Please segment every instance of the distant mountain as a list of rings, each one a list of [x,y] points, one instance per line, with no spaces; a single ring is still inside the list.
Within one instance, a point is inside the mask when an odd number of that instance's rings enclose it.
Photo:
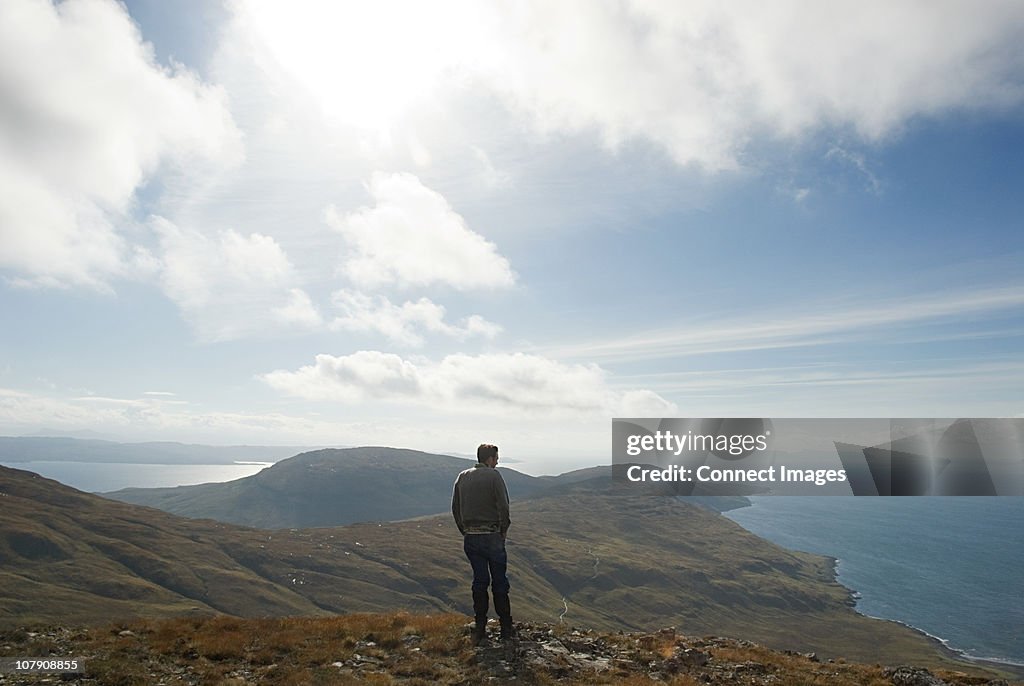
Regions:
[[[126,489],[103,495],[121,501],[154,507],[182,516],[214,519],[225,522],[268,529],[302,527],[333,526],[363,521],[391,521],[450,511],[452,487],[456,475],[477,462],[472,460],[411,450],[382,447],[361,447],[344,449],[325,449],[301,454],[279,462],[255,475],[228,482],[166,488]],[[512,498],[528,497],[546,487],[550,482],[509,469],[500,468]]]
[[[310,449],[303,447],[275,446],[215,446],[166,442],[122,443],[104,440],[63,437],[33,436],[29,437],[0,437],[0,462],[9,464],[36,461],[54,461],[159,464],[232,464],[239,461],[273,462]]]
[[[590,481],[597,479],[610,479],[612,474],[611,465],[601,465],[574,470],[555,476],[542,476],[537,478],[551,485],[562,485]]]
[[[321,615],[344,612],[405,610],[469,612],[469,570],[450,515],[399,522],[278,531],[250,529],[206,520],[192,520],[79,492],[28,472],[0,467],[0,625],[104,622],[123,617],[223,613],[241,616]],[[720,515],[667,498],[617,497],[586,494],[535,498],[514,502],[509,547],[514,614],[521,621],[563,622],[610,631],[656,629],[670,624],[689,634],[716,634],[760,641],[776,647],[876,661],[950,665],[935,642],[901,625],[867,618],[852,610],[848,591],[833,580],[832,560],[785,550],[756,537]]]
[[[613,478],[613,469],[611,465],[603,465],[576,470],[556,476],[544,476],[539,479],[546,486],[541,493],[546,496],[561,494],[637,495],[641,494],[666,496],[675,494],[674,484],[653,482],[626,485],[616,482]],[[704,507],[717,512],[723,512],[748,506],[752,502],[744,495],[719,495],[715,492],[734,492],[736,484],[722,485],[711,484],[707,485],[702,484],[695,489],[698,495],[681,496],[684,502]]]

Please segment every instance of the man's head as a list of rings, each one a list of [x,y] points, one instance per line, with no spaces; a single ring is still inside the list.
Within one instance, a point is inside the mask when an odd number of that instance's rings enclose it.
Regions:
[[[482,444],[478,446],[477,453],[478,462],[494,468],[498,460],[498,448],[496,445],[488,444]]]

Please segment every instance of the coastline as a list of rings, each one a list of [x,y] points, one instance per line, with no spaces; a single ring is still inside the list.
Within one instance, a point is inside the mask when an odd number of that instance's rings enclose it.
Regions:
[[[815,553],[806,554],[816,554],[832,563],[832,579],[847,591],[847,603],[852,610],[865,617],[880,621],[892,622],[910,630],[926,639],[944,657],[958,663],[994,671],[1014,679],[1024,680],[1024,662],[1019,662],[1005,658],[993,657],[975,657],[951,645],[948,640],[930,633],[905,621],[884,617],[873,616],[858,609],[858,601],[862,596],[861,592],[846,585],[839,578],[839,568],[840,558],[830,555]],[[746,503],[741,504],[735,503],[719,511],[724,517],[727,511],[751,507],[756,503],[745,497]],[[757,536],[764,537],[744,527],[744,529]],[[730,518],[736,525],[743,526],[740,522]]]
[[[847,591],[847,603],[854,611],[863,616],[874,620],[895,623],[920,635],[936,648],[940,654],[953,661],[996,671],[1013,676],[1016,679],[1024,679],[1024,663],[1015,662],[1007,659],[992,657],[979,657],[973,656],[951,645],[948,640],[932,634],[916,626],[900,620],[871,615],[861,611],[857,606],[857,601],[860,596],[860,592],[845,585],[839,580],[838,569],[840,559],[829,555],[820,556],[832,562],[832,574],[833,580]]]
[[[975,657],[949,645],[948,641],[902,621],[871,616],[857,611],[864,616],[878,620],[896,623],[921,635],[936,646],[943,655],[958,662],[965,663],[972,666],[976,666],[1010,675],[1015,679],[1024,680],[1024,664],[993,657]]]

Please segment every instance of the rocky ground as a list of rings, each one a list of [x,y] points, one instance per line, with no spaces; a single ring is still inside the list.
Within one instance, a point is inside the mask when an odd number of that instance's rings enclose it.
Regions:
[[[669,628],[653,633],[603,633],[559,625],[519,624],[515,640],[499,642],[496,626],[491,627],[489,640],[479,647],[471,646],[466,618],[456,615],[425,617],[400,613],[392,615],[357,615],[325,619],[243,620],[228,618],[146,621],[95,628],[48,627],[0,632],[0,657],[82,658],[85,673],[0,674],[0,686],[31,684],[67,684],[126,686],[280,684],[478,684],[664,684],[695,686],[702,684],[783,686],[791,684],[867,684],[871,686],[1008,686],[1006,680],[958,672],[935,672],[904,665],[869,665],[819,659],[816,655],[774,651],[754,643],[723,638],[684,636]]]
[[[514,642],[491,641],[476,651],[490,682],[515,683],[520,678],[542,674],[556,682],[593,683],[605,676],[613,678],[607,683],[642,683],[752,685],[815,684],[891,684],[895,686],[941,686],[959,684],[987,684],[991,686],[1007,686],[1006,680],[974,677],[961,673],[944,673],[942,678],[926,670],[909,666],[880,667],[821,660],[813,653],[778,652],[750,642],[717,637],[696,638],[679,635],[670,627],[653,634],[619,634],[611,636],[578,629],[560,633],[550,626],[523,625]]]

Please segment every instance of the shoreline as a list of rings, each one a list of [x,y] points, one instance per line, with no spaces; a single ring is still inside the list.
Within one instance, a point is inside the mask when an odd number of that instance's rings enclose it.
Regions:
[[[948,640],[932,634],[903,620],[874,616],[862,611],[857,607],[858,601],[862,596],[861,592],[842,583],[839,578],[839,565],[840,559],[834,556],[804,551],[793,551],[818,555],[832,562],[832,579],[847,591],[847,603],[854,612],[871,619],[895,623],[920,635],[933,644],[941,655],[956,662],[992,670],[1011,675],[1016,679],[1024,679],[1024,662],[1018,662],[1008,658],[990,657],[975,657],[958,648],[952,646]],[[719,511],[725,517],[727,511],[752,507],[755,503],[748,498],[746,503]],[[758,534],[743,527],[749,533],[764,538]],[[728,518],[736,524],[742,527],[738,521]]]
[[[1013,675],[1017,679],[1024,679],[1024,664],[1001,658],[972,656],[959,649],[951,646],[946,639],[933,635],[919,628],[902,621],[898,620],[872,616],[858,611],[863,616],[878,620],[896,623],[921,635],[936,646],[942,654],[957,661]]]
[[[832,574],[833,580],[847,591],[848,603],[852,610],[865,617],[880,621],[895,623],[920,635],[936,647],[943,656],[955,661],[1011,674],[1017,679],[1024,679],[1024,662],[1017,662],[1005,658],[972,656],[964,651],[951,645],[948,640],[930,633],[925,630],[901,620],[871,615],[860,610],[856,605],[861,593],[840,582],[838,572],[839,558],[828,555],[820,555],[832,562]]]

